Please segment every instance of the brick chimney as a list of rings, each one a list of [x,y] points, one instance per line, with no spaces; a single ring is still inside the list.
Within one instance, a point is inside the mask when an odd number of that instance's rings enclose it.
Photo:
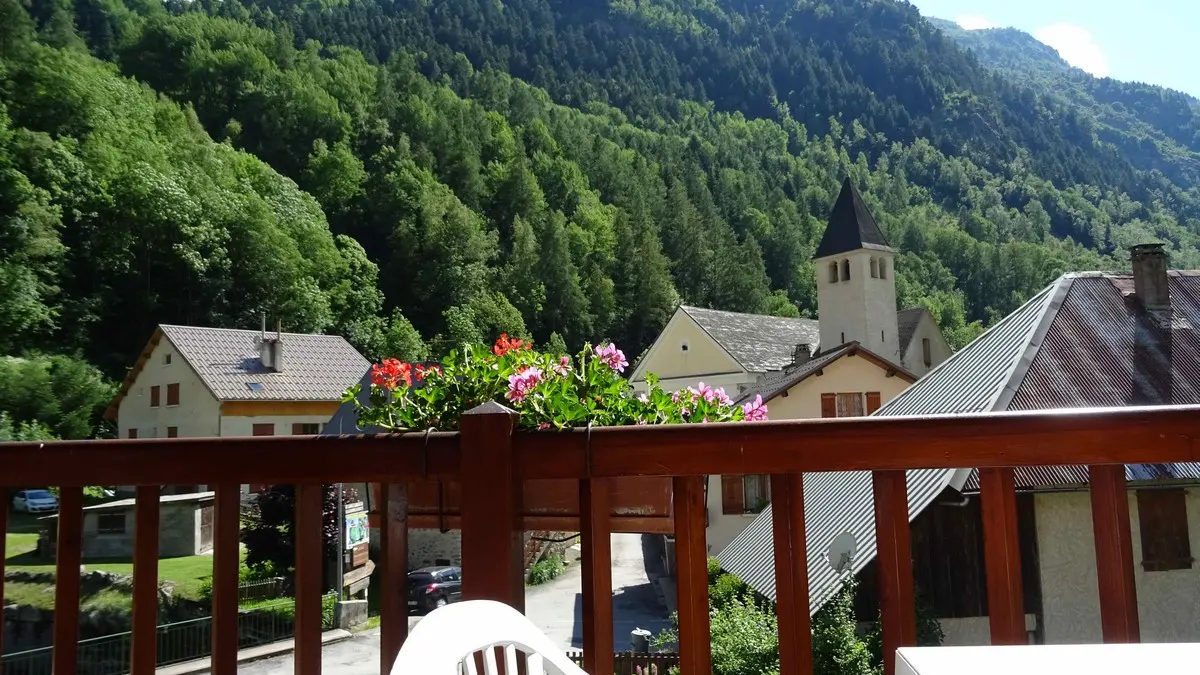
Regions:
[[[1171,308],[1167,270],[1167,255],[1161,244],[1144,244],[1131,247],[1131,258],[1134,281],[1135,293],[1147,311],[1158,314],[1163,313],[1169,314]]]

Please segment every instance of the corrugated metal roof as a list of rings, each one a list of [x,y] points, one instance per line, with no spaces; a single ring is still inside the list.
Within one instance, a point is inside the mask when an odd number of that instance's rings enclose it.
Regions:
[[[856,574],[871,561],[876,553],[876,543],[872,484],[870,471],[805,473],[805,518],[810,596],[810,612],[814,613],[837,592],[842,582],[828,562],[826,556],[828,546],[837,535],[847,531],[852,532],[858,543],[852,569]],[[723,568],[739,577],[755,590],[773,600],[775,596],[773,545],[773,523],[770,509],[766,509],[730,544],[717,556]],[[948,486],[953,472],[939,470],[907,471],[910,521]]]
[[[965,347],[928,373],[915,384],[885,404],[875,415],[880,416],[901,416],[982,412],[990,409],[998,394],[1013,372],[1058,289],[1060,280],[1049,286]]]
[[[928,415],[1071,406],[1121,406],[1137,403],[1200,403],[1200,342],[1191,327],[1200,324],[1200,272],[1171,272],[1170,289],[1174,314],[1169,332],[1146,317],[1139,301],[1128,297],[1132,286],[1129,277],[1100,273],[1066,274],[876,412],[880,416]],[[815,611],[837,590],[838,582],[824,557],[827,546],[840,531],[853,531],[859,544],[853,570],[858,573],[876,554],[871,480],[867,471],[805,475],[805,498],[811,610]],[[771,513],[767,509],[717,557],[724,567],[770,598],[775,598]],[[927,470],[907,472],[910,520],[932,503],[945,488],[964,480],[962,490],[979,490],[976,470]],[[1086,467],[1026,467],[1015,471],[1018,488],[1084,486],[1087,482]],[[1125,472],[1129,481],[1200,480],[1200,463],[1128,465]]]
[[[159,327],[218,400],[294,400],[327,401],[340,400],[346,388],[358,381],[370,363],[343,338],[335,335],[283,333],[281,337],[283,347],[282,372],[273,372],[263,366],[258,351],[261,336],[260,331],[168,325]]]

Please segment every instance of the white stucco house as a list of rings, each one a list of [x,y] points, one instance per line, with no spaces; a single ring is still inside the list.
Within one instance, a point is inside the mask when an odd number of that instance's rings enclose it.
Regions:
[[[1200,271],[1169,271],[1160,245],[1133,247],[1132,275],[1094,272],[1066,274],[877,411],[878,417],[1046,409],[1199,404],[1200,396]],[[1015,476],[1026,624],[1031,642],[1053,644],[1102,642],[1091,507],[1086,466],[1016,468]],[[1191,542],[1200,536],[1200,463],[1127,465],[1126,473],[1138,607],[1142,642],[1200,642],[1200,572]],[[990,642],[977,470],[909,470],[908,491],[914,578],[918,596],[940,620],[947,645],[982,645]],[[870,474],[863,472],[805,474],[805,499],[811,610],[815,612],[840,586],[823,554],[835,536],[850,530],[859,543],[852,571],[859,576],[859,619],[873,619],[875,530]],[[769,598],[775,593],[769,509],[718,555],[723,567]]]
[[[107,418],[116,422],[120,438],[226,437],[317,434],[338,408],[345,390],[360,380],[369,362],[341,336],[169,325],[157,326],[105,413]],[[174,486],[175,491],[192,492],[200,486]]]
[[[681,305],[629,375],[634,388],[645,390],[647,374],[654,373],[667,391],[703,383],[724,388],[731,397],[745,402],[759,396],[768,404],[770,419],[791,419],[869,415],[947,358],[952,352],[929,311],[919,307],[897,311],[894,265],[895,249],[891,248],[856,188],[848,179],[843,183],[815,256],[819,320],[729,312]],[[767,476],[709,476],[707,545],[710,554],[717,554],[744,529],[770,501]]]

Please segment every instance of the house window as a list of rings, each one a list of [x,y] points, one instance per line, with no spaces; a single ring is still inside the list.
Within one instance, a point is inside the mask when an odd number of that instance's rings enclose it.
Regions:
[[[252,425],[252,436],[274,436],[274,423],[257,423]]]
[[[1161,490],[1137,490],[1137,497],[1142,553],[1142,565],[1145,571],[1150,572],[1187,569],[1191,569],[1193,560],[1191,555],[1186,506],[1186,493],[1182,488]]]
[[[115,514],[99,514],[97,520],[97,529],[99,534],[114,535],[126,534],[126,514],[122,513]]]
[[[841,393],[837,394],[837,417],[853,417],[864,416],[865,413],[862,393]]]
[[[687,342],[683,342],[680,347],[681,351],[685,353],[689,351],[689,343]]]
[[[850,265],[848,260],[843,260],[841,264],[841,280],[846,281],[850,280]]]
[[[822,394],[822,418],[856,417],[865,415],[863,394],[859,392],[853,393],[830,393]]]
[[[770,495],[769,475],[765,474],[743,475],[744,513],[759,513],[769,505]]]
[[[873,256],[870,260],[870,274],[871,278],[878,278],[878,265],[876,260]]]
[[[832,284],[838,282],[838,263],[835,261],[831,261],[829,268],[829,280]]]
[[[178,428],[175,426],[167,426],[167,438],[178,438]]]
[[[167,384],[167,406],[176,406],[180,404],[179,391],[179,384],[177,383]]]
[[[151,387],[151,396],[150,407],[160,407],[160,386],[156,385]]]
[[[722,515],[741,515],[761,512],[769,505],[770,496],[769,475],[763,474],[748,475],[733,474],[721,476],[722,504]]]
[[[320,423],[294,423],[292,426],[292,435],[315,435],[320,433]]]
[[[172,361],[172,353],[167,353],[163,355],[163,366],[171,365]]]
[[[887,279],[886,264],[886,259],[880,258],[878,262],[879,274],[879,279]]]
[[[932,364],[931,349],[931,342],[929,338],[922,338],[922,345],[923,361],[925,366],[929,368]]]
[[[138,429],[134,428],[130,428],[127,433],[128,439],[138,439]]]

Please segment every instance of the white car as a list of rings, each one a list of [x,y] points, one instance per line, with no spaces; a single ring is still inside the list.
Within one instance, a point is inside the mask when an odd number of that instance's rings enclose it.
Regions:
[[[31,490],[24,490],[17,493],[13,500],[13,510],[28,513],[53,512],[58,510],[57,498],[51,493],[45,490],[35,489]]]

